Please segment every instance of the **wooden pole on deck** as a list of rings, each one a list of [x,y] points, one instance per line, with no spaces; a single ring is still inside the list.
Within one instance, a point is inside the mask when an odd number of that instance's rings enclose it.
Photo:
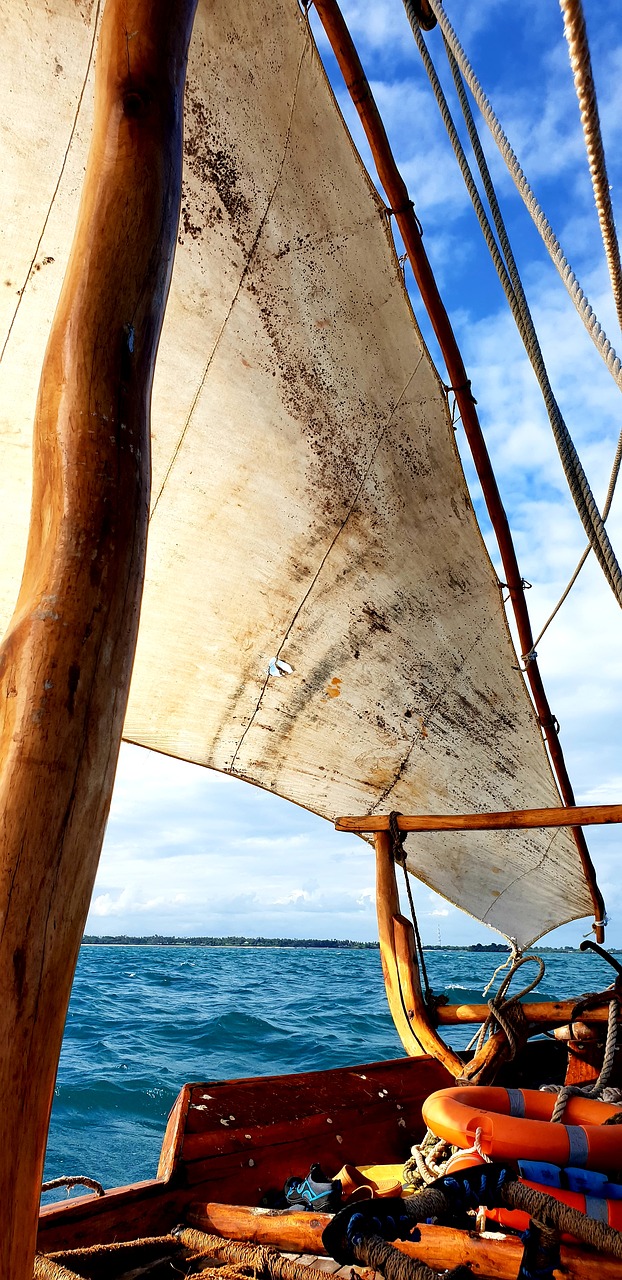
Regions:
[[[16,610],[0,651],[0,1148],[0,1275],[9,1280],[31,1280],[46,1136],[65,1016],[108,813],[132,669],[143,580],[150,485],[149,421],[152,380],[175,248],[181,186],[183,97],[187,49],[197,0],[107,0],[97,56],[94,127],[75,238],[43,366],[35,419],[33,501],[24,575]]]

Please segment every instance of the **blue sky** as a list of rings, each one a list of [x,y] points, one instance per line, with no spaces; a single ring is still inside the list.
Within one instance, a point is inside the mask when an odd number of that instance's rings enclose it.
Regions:
[[[336,834],[328,823],[243,783],[125,745],[121,754],[111,815],[87,928],[94,933],[238,934],[369,939],[375,937],[373,852],[358,839]],[[478,229],[399,0],[354,0],[343,7],[424,230],[425,243],[462,349],[515,540],[522,572],[532,586],[528,601],[536,634],[570,576],[584,546],[581,526],[570,499],[540,397]],[[445,0],[448,13],[525,170],[614,347],[622,351],[595,211],[559,7],[553,0],[487,0],[486,5]],[[575,589],[539,646],[539,660],[579,802],[619,802],[622,794],[622,633],[620,612],[598,568],[589,561]],[[602,505],[621,421],[619,392],[587,336],[483,125],[481,130],[553,384],[597,499]],[[613,200],[619,214],[622,177],[622,45],[618,0],[585,5]],[[423,942],[487,942],[497,936],[415,883]],[[622,888],[616,828],[590,832],[589,840],[610,914],[609,943],[622,945]],[[313,22],[343,113],[366,163],[369,158],[353,109],[334,69],[325,40]],[[463,452],[465,469],[493,560],[499,562],[468,456]],[[622,556],[622,493],[615,500],[608,527],[615,547]],[[547,940],[575,944],[590,929],[588,921],[565,927]],[[433,353],[435,346],[414,288],[414,308]],[[440,70],[443,50],[438,30],[427,39]]]

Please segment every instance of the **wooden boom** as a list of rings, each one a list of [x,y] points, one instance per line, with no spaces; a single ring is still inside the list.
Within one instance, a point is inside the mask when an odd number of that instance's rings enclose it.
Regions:
[[[456,815],[400,815],[397,820],[399,830],[405,832],[457,831],[462,830],[491,830],[569,827],[622,823],[622,804],[591,806],[579,806]],[[344,832],[369,833],[389,831],[389,816],[375,816],[341,817],[334,822],[336,830]]]
[[[31,1280],[44,1153],[56,1072],[72,980],[107,820],[134,655],[143,578],[150,489],[150,407],[153,372],[174,257],[181,185],[183,95],[187,52],[196,0],[108,0],[102,23],[97,64],[94,127],[75,238],[43,365],[34,428],[34,472],[31,520],[23,579],[16,610],[0,651],[0,1045],[0,1199],[3,1227],[0,1240],[0,1275],[11,1280]]]

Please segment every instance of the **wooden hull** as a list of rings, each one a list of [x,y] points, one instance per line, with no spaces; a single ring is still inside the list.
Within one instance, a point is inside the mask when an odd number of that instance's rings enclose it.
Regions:
[[[220,1083],[185,1084],[171,1112],[163,1144],[158,1178],[107,1192],[101,1199],[90,1195],[45,1207],[41,1212],[38,1249],[45,1252],[165,1231],[177,1223],[191,1203],[201,1199],[256,1206],[268,1192],[281,1189],[288,1175],[308,1172],[310,1163],[317,1160],[333,1174],[346,1162],[370,1163],[406,1159],[413,1141],[424,1133],[420,1107],[428,1094],[453,1082],[451,1077],[435,1059],[424,1057],[280,1077],[264,1077]]]
[[[89,1195],[46,1206],[40,1214],[38,1252],[49,1253],[166,1234],[182,1221],[215,1235],[272,1245],[310,1260],[324,1253],[321,1236],[327,1220],[325,1215],[306,1212],[281,1214],[258,1207],[293,1174],[304,1175],[316,1160],[332,1175],[345,1163],[364,1164],[401,1162],[409,1155],[411,1144],[423,1136],[422,1103],[430,1093],[453,1082],[449,1072],[432,1057],[423,1056],[328,1071],[184,1085],[169,1116],[156,1178],[107,1191],[103,1197]],[[418,1244],[399,1246],[438,1270],[468,1262],[475,1275],[514,1280],[518,1273],[523,1247],[516,1236],[483,1237],[445,1227],[426,1227]],[[558,1075],[566,1053],[563,1045],[540,1041],[532,1043],[507,1073],[513,1084],[526,1085]],[[561,1250],[564,1280],[599,1280],[622,1275],[622,1264],[569,1243]],[[339,1265],[322,1258],[321,1269],[336,1273]]]

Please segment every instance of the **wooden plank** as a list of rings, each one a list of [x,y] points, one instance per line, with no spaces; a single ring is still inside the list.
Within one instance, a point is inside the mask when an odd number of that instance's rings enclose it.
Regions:
[[[183,1173],[187,1186],[195,1188],[193,1199],[203,1190],[208,1200],[217,1196],[234,1203],[260,1203],[266,1193],[282,1191],[285,1181],[291,1176],[305,1177],[312,1162],[320,1162],[329,1174],[334,1174],[345,1163],[382,1163],[385,1158],[396,1162],[407,1158],[412,1142],[423,1135],[424,1129],[420,1118],[417,1130],[398,1129],[393,1119],[383,1123],[367,1122],[361,1114],[358,1124],[354,1124],[341,1143],[327,1129],[325,1138],[318,1135],[311,1146],[307,1135],[276,1144],[251,1147],[249,1152],[211,1153],[207,1146],[203,1154],[184,1164]]]
[[[494,830],[569,827],[622,823],[622,805],[577,806],[457,815],[403,815],[398,818],[398,829],[403,832],[419,832],[473,830]],[[336,830],[344,832],[369,833],[389,832],[389,816],[375,816],[341,817],[334,822]]]
[[[191,1085],[185,1084],[180,1092],[169,1115],[161,1150],[157,1172],[157,1177],[164,1180],[169,1180],[173,1175],[179,1160],[185,1132],[187,1116],[192,1092]]]
[[[99,39],[93,133],[75,237],[43,365],[34,425],[32,513],[23,579],[16,609],[0,653],[0,811],[0,916],[3,922],[0,950],[0,1198],[4,1225],[0,1237],[0,1274],[15,1280],[31,1280],[43,1163],[55,1077],[71,985],[107,819],[130,682],[143,581],[150,488],[150,400],[155,360],[175,250],[181,184],[183,95],[186,57],[196,0],[107,0]]]
[[[186,1124],[186,1135],[208,1132],[227,1140],[233,1133],[252,1134],[264,1128],[273,1134],[275,1123],[291,1123],[290,1133],[295,1138],[297,1124],[307,1117],[326,1117],[339,1132],[340,1118],[346,1122],[348,1113],[369,1112],[370,1107],[388,1103],[399,1108],[410,1126],[416,1123],[422,1101],[429,1093],[452,1083],[452,1078],[432,1057],[425,1056],[415,1061],[404,1058],[377,1063],[281,1076],[272,1076],[192,1085]]]
[[[257,1210],[249,1207],[209,1203],[194,1203],[188,1210],[188,1221],[203,1230],[214,1232],[235,1240],[248,1240],[291,1250],[297,1242],[305,1251],[313,1247],[315,1255],[313,1265],[323,1271],[322,1256],[326,1254],[320,1237],[330,1219],[329,1215],[298,1213],[290,1215],[282,1211]],[[500,1280],[516,1280],[522,1255],[522,1243],[517,1237],[498,1234],[482,1236],[449,1228],[420,1224],[421,1240],[415,1244],[408,1242],[394,1242],[399,1250],[424,1261],[435,1270],[442,1271],[460,1264],[470,1265],[476,1275],[493,1275]],[[620,1264],[612,1261],[608,1268],[607,1260],[578,1246],[562,1245],[562,1269],[554,1274],[569,1280],[598,1280],[620,1275]],[[324,1257],[325,1266],[334,1268],[333,1274],[340,1274],[337,1263]]]
[[[173,1188],[159,1180],[149,1180],[132,1184],[106,1192],[104,1197],[84,1196],[45,1206],[40,1213],[37,1247],[39,1252],[46,1253],[132,1239],[143,1236],[166,1234],[183,1216],[186,1206],[193,1197],[192,1193],[182,1188]]]

